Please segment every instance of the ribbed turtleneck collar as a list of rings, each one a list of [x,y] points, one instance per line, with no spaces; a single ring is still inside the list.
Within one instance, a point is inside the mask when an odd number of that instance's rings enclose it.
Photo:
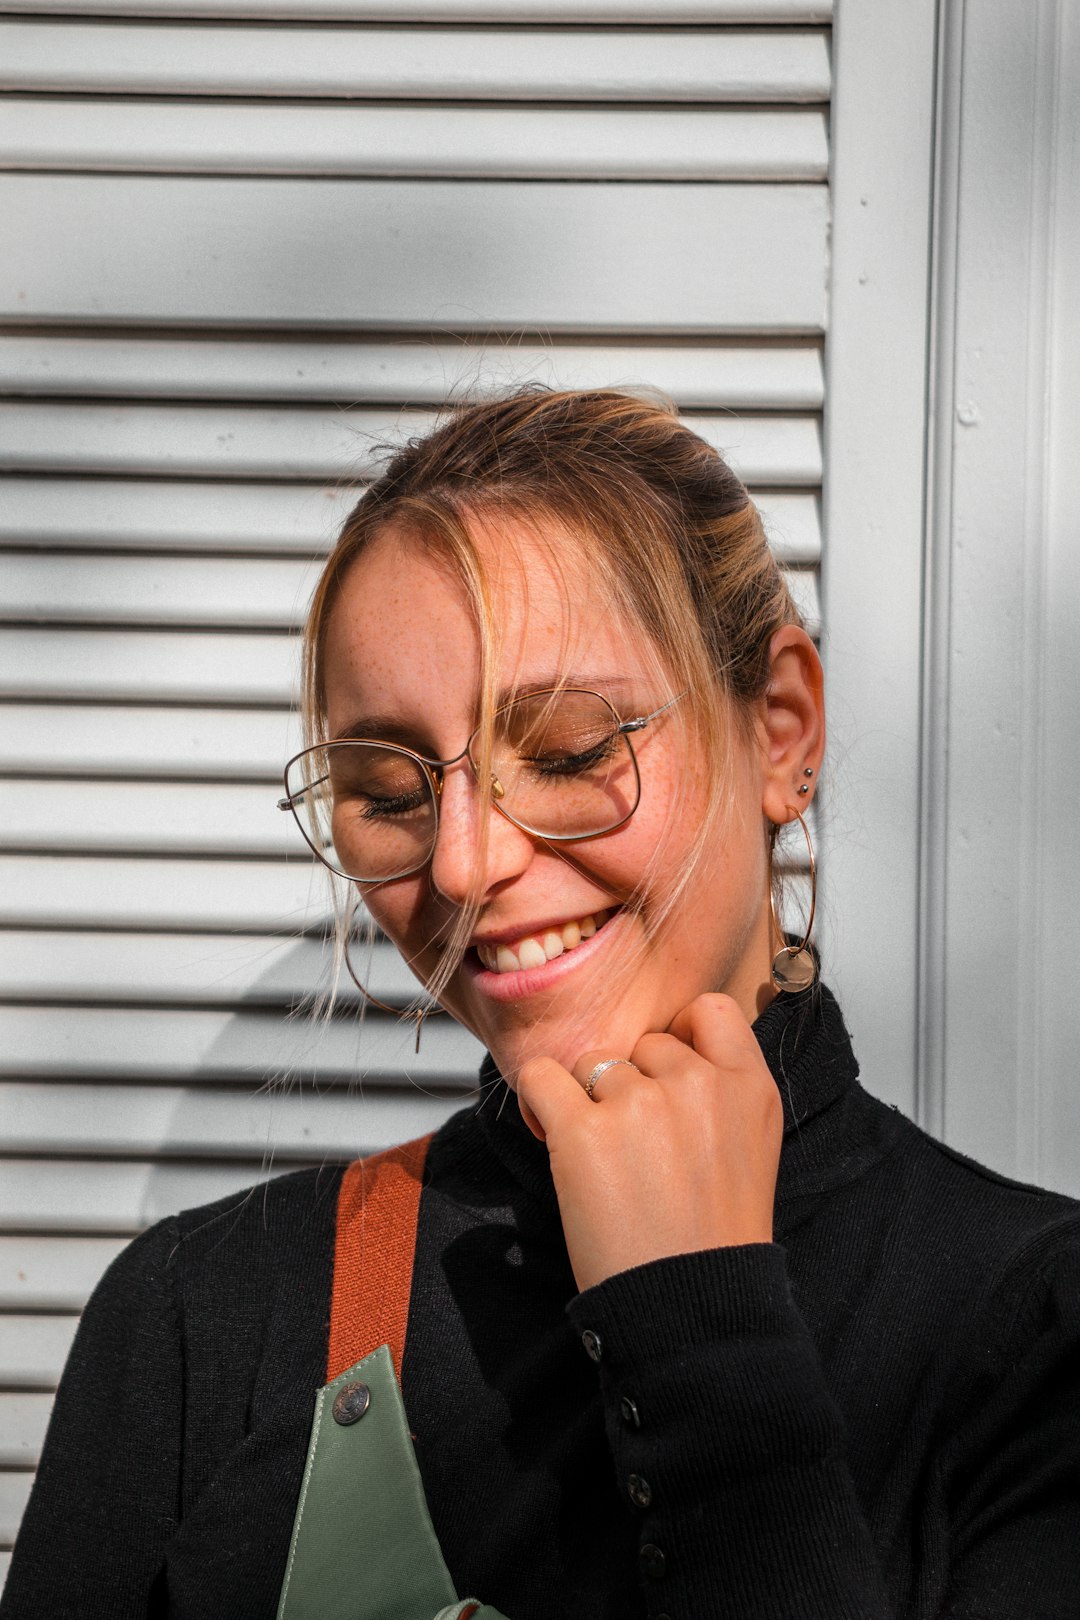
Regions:
[[[777,1200],[804,1192],[808,1176],[826,1180],[834,1131],[828,1130],[823,1117],[854,1085],[859,1070],[838,1004],[830,991],[819,983],[803,994],[778,994],[752,1026],[781,1096],[784,1113],[784,1140]],[[490,1055],[481,1067],[482,1100],[468,1118],[467,1132],[499,1162],[507,1185],[547,1210],[556,1206],[546,1147],[532,1136],[512,1095],[507,1095]],[[806,1129],[812,1121],[821,1121],[812,1132]]]

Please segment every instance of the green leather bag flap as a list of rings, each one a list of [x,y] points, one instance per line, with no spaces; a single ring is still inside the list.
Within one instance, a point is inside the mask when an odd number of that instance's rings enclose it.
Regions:
[[[319,1390],[277,1620],[430,1620],[441,1612],[456,1615],[461,1608],[432,1525],[390,1353],[383,1345]],[[483,1620],[497,1620],[492,1610],[480,1610]]]

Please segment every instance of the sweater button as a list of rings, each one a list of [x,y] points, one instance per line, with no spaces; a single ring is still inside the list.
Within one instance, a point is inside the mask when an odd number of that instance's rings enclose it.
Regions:
[[[643,1510],[648,1508],[652,1501],[652,1488],[646,1479],[635,1473],[628,1476],[627,1485],[628,1493],[635,1506]]]
[[[629,1428],[636,1430],[640,1429],[641,1425],[640,1413],[636,1403],[628,1396],[623,1396],[620,1401],[620,1413],[623,1423]]]
[[[582,1343],[587,1354],[594,1363],[599,1363],[603,1354],[601,1341],[598,1335],[591,1330],[586,1330],[581,1335]]]
[[[646,1543],[639,1549],[639,1566],[645,1576],[651,1579],[658,1580],[664,1577],[666,1570],[666,1558],[661,1548],[651,1543]]]
[[[332,1414],[335,1421],[340,1425],[351,1425],[363,1417],[370,1404],[370,1391],[368,1386],[361,1382],[354,1382],[346,1385],[339,1391],[333,1403]]]

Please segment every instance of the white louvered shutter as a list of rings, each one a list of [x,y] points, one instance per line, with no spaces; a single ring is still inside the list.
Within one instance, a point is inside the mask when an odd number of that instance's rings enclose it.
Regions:
[[[829,8],[806,0],[602,0],[371,5],[352,0],[135,0],[83,6],[72,0],[0,19],[0,210],[5,240],[0,269],[0,1123],[0,1549],[12,1544],[76,1314],[108,1260],[147,1223],[282,1169],[355,1155],[438,1125],[473,1083],[479,1051],[449,1020],[426,1027],[421,1055],[391,1018],[337,1016],[324,1028],[296,1012],[325,971],[325,886],[275,804],[280,766],[298,742],[291,704],[299,627],[319,560],[382,442],[421,429],[448,394],[535,378],[570,386],[647,383],[665,389],[751,484],[808,618],[817,622],[828,195]],[[371,987],[384,998],[407,999],[411,980],[386,947],[375,948]]]

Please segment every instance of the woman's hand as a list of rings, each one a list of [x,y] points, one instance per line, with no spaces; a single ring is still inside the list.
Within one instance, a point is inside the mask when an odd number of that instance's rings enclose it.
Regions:
[[[779,1093],[748,1022],[734,1000],[722,994],[702,994],[678,1015],[666,1033],[645,1034],[630,1054],[595,1051],[583,1055],[571,1073],[553,1059],[537,1058],[523,1065],[518,1082],[519,1103],[528,1126],[547,1145],[571,1263],[581,1291],[631,1267],[676,1253],[772,1240],[773,1207],[783,1119]],[[604,1071],[590,1100],[582,1086],[596,1063],[629,1055],[641,1074],[621,1064]]]

